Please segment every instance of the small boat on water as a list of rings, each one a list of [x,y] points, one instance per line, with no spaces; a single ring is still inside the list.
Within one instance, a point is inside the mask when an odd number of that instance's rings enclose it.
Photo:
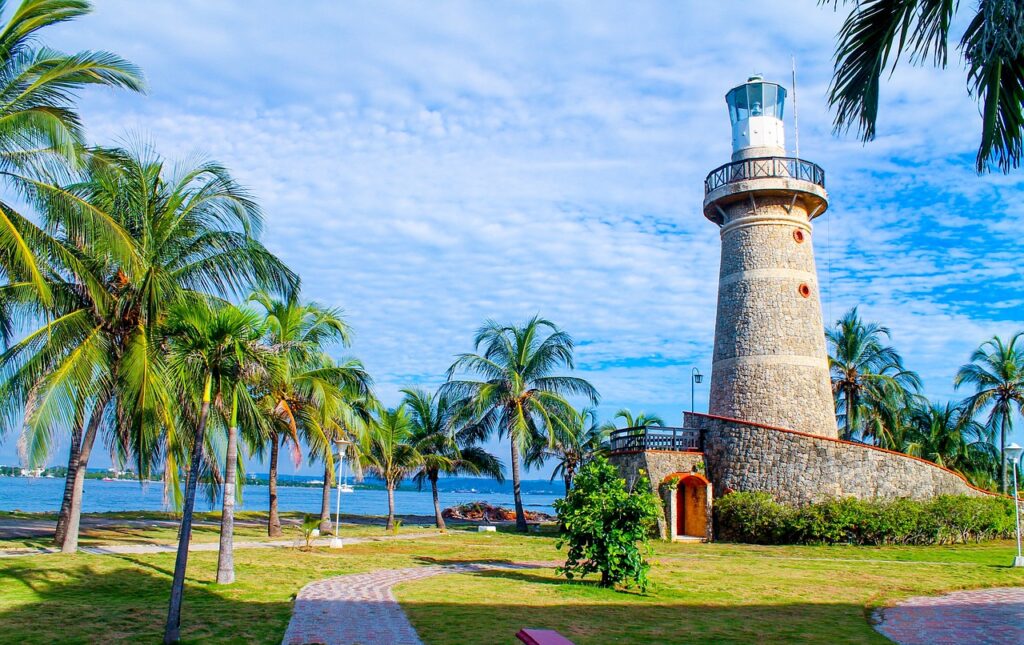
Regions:
[[[339,487],[340,493],[354,493],[355,491],[354,487],[347,483],[342,483]]]

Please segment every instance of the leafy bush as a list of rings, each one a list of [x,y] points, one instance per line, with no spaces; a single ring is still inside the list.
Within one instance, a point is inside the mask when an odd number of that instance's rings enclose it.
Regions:
[[[869,501],[850,498],[832,499],[800,507],[793,507],[777,503],[769,494],[760,492],[733,492],[717,500],[715,504],[718,537],[723,540],[761,544],[846,544],[869,545],[896,544],[947,544],[1013,537],[1015,530],[1012,500],[996,497],[942,496],[926,502],[906,499]]]
[[[623,582],[627,587],[635,583],[642,591],[647,589],[649,564],[643,559],[643,554],[650,551],[649,538],[660,511],[658,499],[650,492],[648,480],[642,476],[630,492],[617,470],[602,457],[596,457],[579,471],[567,496],[554,504],[559,518],[561,534],[557,547],[569,546],[565,565],[557,569],[557,573],[571,580],[577,575],[581,577],[597,572],[601,574],[600,587],[610,587]]]

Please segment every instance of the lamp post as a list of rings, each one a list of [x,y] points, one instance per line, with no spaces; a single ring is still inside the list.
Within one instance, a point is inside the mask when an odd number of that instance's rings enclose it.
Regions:
[[[1012,443],[1005,448],[1005,458],[1011,462],[1013,473],[1013,483],[1015,514],[1015,519],[1017,546],[1017,554],[1014,560],[1013,567],[1024,567],[1024,555],[1022,555],[1021,544],[1020,503],[1018,496],[1017,467],[1024,448],[1015,443]]]
[[[695,391],[695,384],[702,384],[703,376],[697,368],[693,367],[691,371],[691,414],[695,411],[694,395]]]
[[[351,443],[342,436],[335,437],[334,441],[337,446],[339,459],[338,474],[336,481],[337,492],[336,495],[336,511],[334,527],[334,535],[330,544],[330,548],[342,548],[343,544],[340,534],[340,506],[342,477],[344,462],[344,446]]]

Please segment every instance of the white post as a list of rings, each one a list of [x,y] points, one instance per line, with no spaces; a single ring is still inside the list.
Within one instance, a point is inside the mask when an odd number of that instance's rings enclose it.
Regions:
[[[1024,567],[1024,556],[1021,549],[1021,534],[1020,513],[1019,509],[1020,505],[1018,494],[1017,471],[1017,464],[1014,462],[1013,467],[1014,495],[1015,515],[1017,546],[1017,555],[1014,561],[1014,567]]]
[[[336,496],[336,513],[334,527],[334,537],[332,538],[330,546],[333,548],[342,548],[343,543],[340,537],[340,506],[342,478],[344,459],[343,446],[343,442],[338,441],[339,466],[336,484],[337,491]]]

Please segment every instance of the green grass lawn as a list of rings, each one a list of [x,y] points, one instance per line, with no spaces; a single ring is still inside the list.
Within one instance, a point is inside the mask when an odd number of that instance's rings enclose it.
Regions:
[[[886,642],[869,627],[871,609],[911,595],[990,586],[1024,586],[1024,572],[1009,568],[1013,547],[1008,543],[947,547],[760,547],[725,544],[658,544],[652,559],[652,587],[647,594],[600,589],[589,583],[566,583],[548,569],[486,572],[439,576],[397,586],[396,594],[426,643],[514,643],[513,633],[525,626],[558,629],[577,643],[766,642]],[[183,637],[189,642],[238,642],[279,643],[289,619],[293,595],[307,582],[334,575],[439,562],[553,560],[560,556],[551,535],[480,534],[457,530],[439,537],[355,545],[341,550],[253,549],[236,551],[238,582],[228,587],[214,584],[216,553],[192,553],[183,616]],[[162,634],[173,554],[136,556],[55,555],[0,559],[0,642],[157,642]]]

